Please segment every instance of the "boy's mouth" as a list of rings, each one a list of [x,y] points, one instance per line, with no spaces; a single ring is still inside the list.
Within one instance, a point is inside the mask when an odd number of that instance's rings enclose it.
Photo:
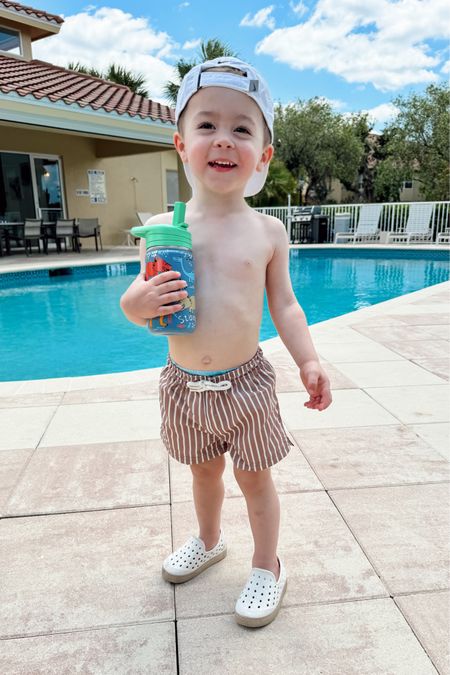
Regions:
[[[209,166],[214,169],[221,172],[228,171],[229,171],[238,165],[234,164],[236,163],[226,160],[215,160],[213,161],[207,162]]]

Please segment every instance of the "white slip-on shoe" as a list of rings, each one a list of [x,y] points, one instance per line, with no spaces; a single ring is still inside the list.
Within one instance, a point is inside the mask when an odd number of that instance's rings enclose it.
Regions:
[[[280,609],[287,586],[287,577],[285,568],[281,560],[278,558],[280,566],[280,574],[277,582],[274,574],[268,570],[256,567],[252,569],[250,575],[244,588],[236,603],[235,610],[235,618],[238,624],[251,627],[260,627],[266,625],[275,619]]]
[[[192,536],[188,539],[186,543],[171,554],[164,561],[162,567],[162,575],[165,580],[174,583],[182,583],[191,579],[199,574],[212,565],[226,557],[227,551],[227,547],[224,538],[223,531],[221,528],[219,539],[216,545],[211,550],[206,551],[204,543],[200,538]]]

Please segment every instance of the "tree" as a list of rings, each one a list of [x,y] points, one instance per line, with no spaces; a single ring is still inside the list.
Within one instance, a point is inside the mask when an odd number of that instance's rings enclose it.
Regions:
[[[248,198],[249,205],[253,207],[286,205],[288,194],[294,194],[297,188],[297,182],[293,175],[288,170],[280,159],[274,157],[269,166],[269,170],[265,184],[262,190],[255,196]]]
[[[171,81],[167,82],[164,88],[164,94],[168,100],[170,105],[175,105],[180,84],[185,75],[197,64],[223,56],[237,56],[228,45],[224,44],[219,40],[214,38],[205,42],[201,41],[200,51],[198,55],[199,61],[187,61],[181,58],[175,65],[177,79],[176,83]]]
[[[279,104],[276,108],[274,128],[275,132],[275,147],[279,157],[283,160],[287,168],[293,173],[297,180],[306,179],[307,186],[305,201],[316,200],[320,203],[324,203],[331,188],[332,179],[337,178],[344,182],[351,183],[355,179],[364,154],[363,143],[355,132],[354,125],[351,120],[333,111],[329,103],[319,98],[314,98],[307,101],[299,101],[284,107]]]
[[[413,93],[406,97],[398,96],[393,102],[400,110],[394,121],[385,127],[382,134],[386,136],[385,158],[378,168],[376,183],[379,195],[385,190],[389,175],[394,183],[393,193],[399,183],[406,179],[415,179],[420,183],[423,196],[428,200],[449,200],[449,126],[450,86],[446,83],[438,85],[429,85],[423,94]]]
[[[135,74],[123,67],[113,63],[109,65],[105,72],[100,71],[94,67],[90,67],[84,66],[78,62],[76,63],[71,62],[67,66],[69,70],[79,72],[110,81],[118,84],[126,86],[132,91],[137,94],[147,98],[149,97],[148,91],[144,86],[146,79],[144,75],[140,74]]]

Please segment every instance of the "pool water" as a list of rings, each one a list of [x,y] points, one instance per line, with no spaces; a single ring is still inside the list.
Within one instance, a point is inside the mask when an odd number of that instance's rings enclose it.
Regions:
[[[140,270],[138,262],[66,268],[49,277],[49,270],[0,274],[0,324],[1,338],[0,381],[36,379],[112,373],[161,366],[165,364],[167,353],[167,337],[153,335],[147,330],[127,321],[119,307],[119,298]],[[304,309],[309,325],[444,281],[449,280],[449,257],[446,251],[311,249],[300,248],[290,250],[290,274],[296,297]],[[269,313],[265,297],[260,341],[277,335]]]

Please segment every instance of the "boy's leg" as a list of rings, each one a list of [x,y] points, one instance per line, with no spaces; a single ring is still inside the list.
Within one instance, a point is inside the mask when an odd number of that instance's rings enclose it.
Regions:
[[[277,556],[277,550],[280,516],[280,507],[278,495],[271,475],[270,468],[264,470],[254,471],[241,470],[234,466],[234,474],[246,500],[247,508],[254,541],[254,552],[252,560],[252,566],[269,570],[273,572],[277,581],[280,572]]]
[[[212,460],[190,465],[193,476],[193,494],[196,512],[199,525],[199,537],[204,543],[207,551],[213,548],[219,540],[221,523],[221,512],[225,491],[222,476],[225,466],[225,456],[221,455]]]

